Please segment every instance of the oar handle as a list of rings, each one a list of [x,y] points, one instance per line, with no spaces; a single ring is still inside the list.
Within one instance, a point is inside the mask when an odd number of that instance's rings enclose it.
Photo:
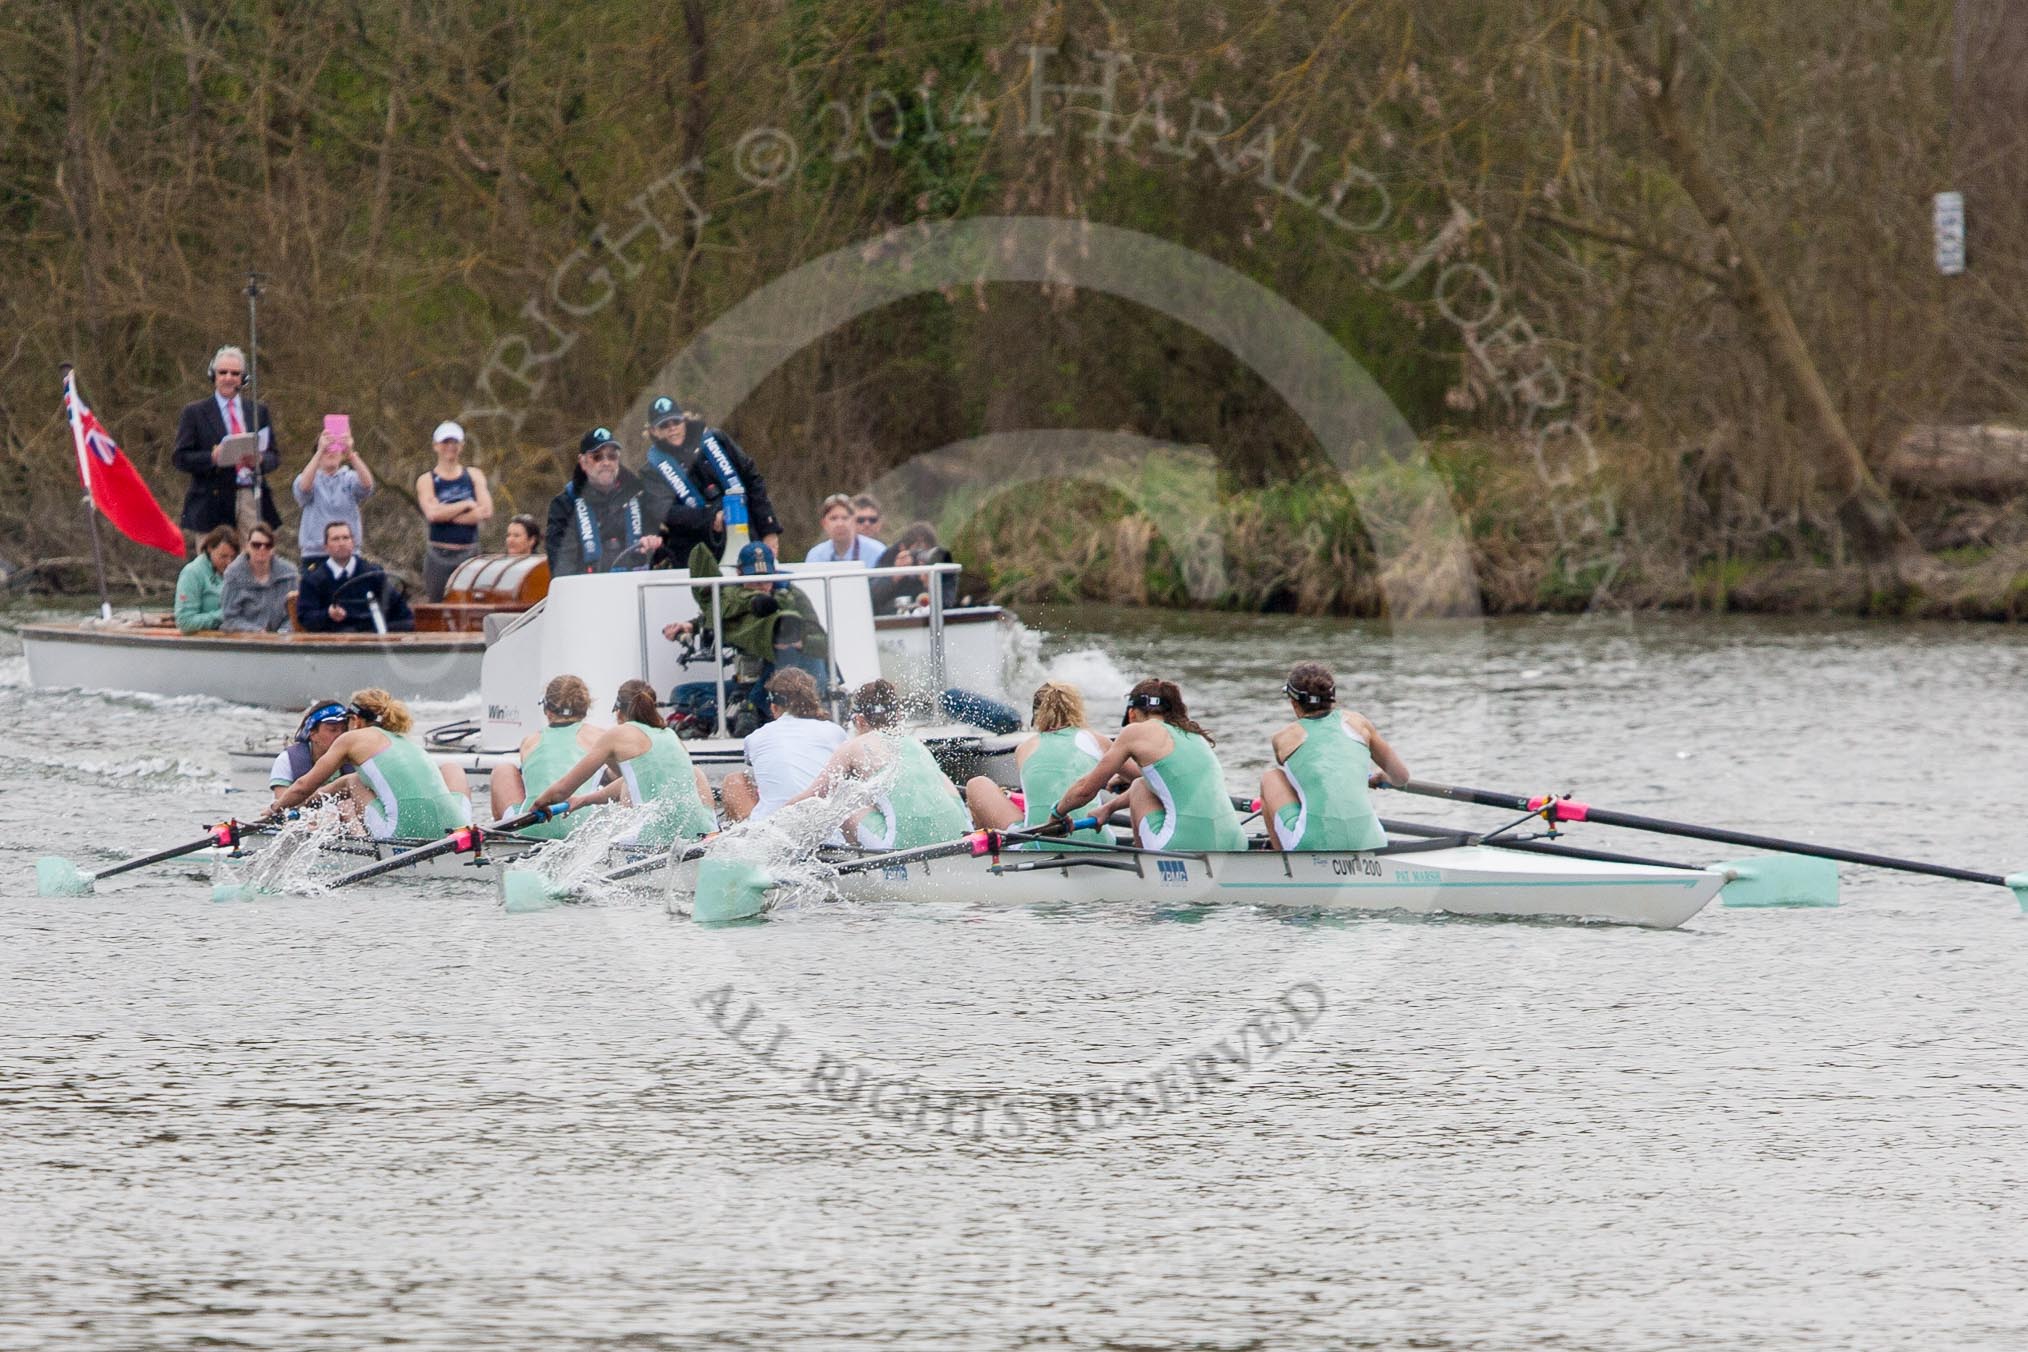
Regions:
[[[343,887],[384,875],[446,853],[473,853],[480,850],[485,834],[515,830],[565,815],[569,809],[565,803],[546,806],[483,826],[469,825],[453,829],[441,839],[341,875],[330,884],[332,888]]]
[[[1602,809],[1570,798],[1547,796],[1526,797],[1495,791],[1410,780],[1401,791],[1481,805],[1542,812],[1549,821],[1586,822],[1752,848],[1805,855],[1854,864],[1998,886],[2009,886],[2006,878],[1998,875],[1859,851]]]

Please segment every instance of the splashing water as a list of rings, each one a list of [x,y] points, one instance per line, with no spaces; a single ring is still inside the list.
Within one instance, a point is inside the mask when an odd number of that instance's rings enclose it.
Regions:
[[[335,807],[304,813],[274,829],[271,834],[252,840],[258,847],[237,856],[222,854],[216,857],[213,872],[213,896],[219,899],[248,899],[257,895],[317,896],[329,891],[334,861],[347,868],[373,861],[372,846],[355,834]]]

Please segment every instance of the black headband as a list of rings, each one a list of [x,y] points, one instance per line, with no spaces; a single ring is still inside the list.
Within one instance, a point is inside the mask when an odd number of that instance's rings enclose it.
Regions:
[[[1291,700],[1309,708],[1325,707],[1335,700],[1335,688],[1320,692],[1301,691],[1285,683],[1281,691]]]

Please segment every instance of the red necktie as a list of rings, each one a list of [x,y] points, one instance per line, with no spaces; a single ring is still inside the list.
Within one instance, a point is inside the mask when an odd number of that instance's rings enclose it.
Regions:
[[[228,402],[228,411],[230,419],[230,427],[231,433],[236,435],[244,433],[237,410],[237,399]]]

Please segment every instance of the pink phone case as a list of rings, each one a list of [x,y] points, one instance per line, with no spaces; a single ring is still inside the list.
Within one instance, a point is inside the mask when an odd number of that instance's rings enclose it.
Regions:
[[[323,432],[336,439],[350,440],[350,431],[349,414],[328,414],[324,416]]]

